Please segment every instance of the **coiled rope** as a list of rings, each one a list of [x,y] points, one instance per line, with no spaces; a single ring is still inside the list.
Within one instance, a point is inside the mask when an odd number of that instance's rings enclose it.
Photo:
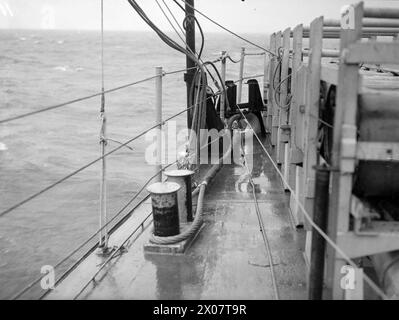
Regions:
[[[232,146],[231,144],[229,148],[223,156],[219,158],[218,164],[213,165],[205,175],[203,180],[192,193],[193,197],[199,192],[197,203],[197,207],[195,216],[194,220],[188,229],[179,234],[174,236],[164,237],[155,236],[153,231],[151,235],[150,242],[163,245],[172,244],[183,241],[189,238],[196,233],[201,226],[203,221],[203,206],[204,198],[206,187],[214,177],[221,168],[224,162],[227,158],[231,156]],[[219,140],[219,138],[212,141],[200,149],[208,146],[208,145],[217,140]]]

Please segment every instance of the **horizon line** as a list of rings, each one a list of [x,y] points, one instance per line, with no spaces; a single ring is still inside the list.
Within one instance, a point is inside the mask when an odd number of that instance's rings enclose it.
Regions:
[[[102,30],[98,29],[67,29],[57,28],[53,29],[33,28],[8,28],[0,27],[1,32],[2,31],[57,31],[73,31],[80,32],[84,31],[85,32],[99,32]],[[104,32],[139,32],[152,33],[155,35],[157,34],[151,30],[144,30],[124,29],[105,29]],[[265,36],[267,36],[271,34],[271,32],[242,32],[239,34],[267,35]],[[224,31],[206,31],[205,34],[225,34],[227,35],[230,34]],[[166,30],[165,33],[169,33],[174,34],[176,33],[172,30]],[[234,37],[233,35],[230,36]]]

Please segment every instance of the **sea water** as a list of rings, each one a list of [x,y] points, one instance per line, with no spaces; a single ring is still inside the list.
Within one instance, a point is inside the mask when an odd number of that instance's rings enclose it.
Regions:
[[[29,112],[101,91],[101,53],[100,36],[99,32],[15,30],[0,30],[0,119]],[[9,298],[31,281],[41,275],[40,270],[43,265],[54,265],[98,229],[99,211],[100,167],[99,163],[83,171],[50,191],[23,205],[0,219],[0,298]],[[100,96],[88,100],[0,125],[0,212],[56,181],[98,157],[100,153],[99,137],[100,131]],[[162,66],[166,72],[183,69],[185,65],[185,57],[167,46],[151,32],[106,32],[104,52],[105,90],[155,75],[155,66]],[[106,95],[107,136],[123,143],[155,123],[155,86],[152,80]],[[107,207],[110,219],[129,200],[154,172],[154,168],[145,162],[145,149],[149,142],[141,138],[130,145],[132,149],[123,148],[107,158]],[[186,88],[182,73],[163,77],[163,113],[165,118],[186,108]],[[241,46],[246,46],[249,53],[261,51],[227,34],[206,34],[203,60],[215,60],[223,49],[227,51],[238,61]],[[246,57],[245,76],[263,73],[264,56]],[[227,79],[237,80],[239,65],[227,62]],[[260,45],[266,45],[266,35],[244,35]],[[55,272],[61,272],[78,258],[78,253]],[[185,127],[186,119],[184,114],[176,119],[178,128]],[[110,140],[107,149],[119,146]],[[243,102],[247,97],[244,84]]]

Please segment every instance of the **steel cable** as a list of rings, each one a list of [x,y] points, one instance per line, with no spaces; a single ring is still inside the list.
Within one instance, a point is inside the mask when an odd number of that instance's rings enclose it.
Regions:
[[[313,220],[297,197],[294,190],[290,186],[288,182],[286,181],[284,175],[280,171],[278,167],[258,136],[245,116],[241,109],[238,106],[238,109],[241,114],[256,138],[260,145],[271,162],[273,166],[281,178],[286,188],[290,191],[291,195],[296,203],[297,203],[298,207],[303,213],[305,217],[310,224],[329,244],[336,252],[354,268],[357,268],[357,266],[347,254],[323,231]],[[375,293],[383,299],[387,300],[388,298],[384,292],[365,274],[363,276],[366,283],[373,289]]]
[[[63,264],[88,244],[103,230],[107,227],[118,218],[133,201],[137,199],[139,195],[143,192],[146,186],[161,172],[174,165],[178,161],[176,161],[166,166],[161,170],[156,173],[146,181],[146,182],[124,206],[103,226],[90,236],[89,238],[79,245],[60,261],[54,265],[54,269],[56,269]],[[28,285],[22,290],[15,295],[12,299],[13,300],[17,299],[24,294],[35,285],[40,282],[45,275],[39,277]],[[128,217],[133,211],[147,199],[148,199],[148,194],[144,199],[139,202],[137,206],[136,206],[125,215],[119,220],[122,221]],[[64,277],[65,273],[69,273],[70,269],[74,268],[75,264],[70,268],[58,279],[56,284]]]
[[[42,194],[52,189],[56,186],[67,180],[72,177],[86,169],[106,157],[114,153],[134,141],[143,136],[150,131],[154,129],[168,121],[184,113],[193,108],[193,106],[186,109],[168,118],[160,123],[153,126],[145,130],[139,134],[123,143],[122,143],[117,147],[107,152],[103,155],[95,159],[83,166],[60,179],[50,185],[19,202],[16,204],[1,212],[0,213],[0,217],[2,217],[16,209],[26,203],[36,198]]]
[[[133,82],[96,93],[78,98],[57,104],[46,107],[33,111],[18,115],[3,119],[0,119],[0,124],[9,122],[30,116],[62,107],[80,102],[104,95],[106,94],[121,90],[129,87],[149,81],[156,78],[158,76],[152,76],[147,78],[146,78]],[[191,69],[196,69],[196,67],[192,67],[194,68],[189,68],[168,72],[163,73],[164,76],[178,73],[187,71]]]
[[[254,200],[255,208],[260,228],[260,231],[262,235],[266,250],[270,266],[270,270],[275,300],[279,300],[279,292],[277,284],[277,281],[274,270],[274,263],[273,259],[270,245],[269,240],[267,236],[263,220],[260,210],[258,201],[256,195],[255,189],[255,185],[252,178],[252,175],[248,167],[245,155],[243,152],[244,161],[244,165],[247,170],[249,176],[249,180],[252,188],[252,192]]]
[[[246,42],[274,56],[276,56],[276,54],[275,54],[269,50],[241,36],[234,32],[223,26],[200,11],[193,6],[188,3],[184,0],[180,0],[183,2],[189,7],[191,8],[210,21],[216,25],[229,33]],[[177,3],[177,0],[172,0],[176,3]]]

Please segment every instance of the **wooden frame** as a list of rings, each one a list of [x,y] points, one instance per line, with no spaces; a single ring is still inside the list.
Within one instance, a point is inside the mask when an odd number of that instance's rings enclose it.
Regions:
[[[363,202],[352,194],[353,174],[358,161],[399,161],[399,142],[358,141],[357,115],[359,94],[364,100],[367,94],[377,94],[376,89],[368,84],[369,77],[378,73],[359,69],[361,63],[399,63],[399,44],[397,33],[391,43],[379,42],[377,38],[365,43],[360,41],[366,35],[372,37],[372,29],[365,29],[364,26],[380,27],[377,21],[364,20],[364,10],[362,2],[352,6],[353,15],[352,20],[353,28],[342,28],[339,33],[326,32],[323,16],[316,19],[311,23],[309,32],[305,32],[302,25],[296,26],[294,30],[286,29],[283,34],[279,32],[272,35],[270,48],[276,55],[283,39],[283,52],[281,74],[277,74],[273,82],[274,73],[278,64],[276,57],[271,57],[269,72],[269,97],[268,122],[272,138],[272,145],[277,146],[276,159],[278,164],[283,164],[281,171],[295,195],[291,195],[290,207],[296,227],[304,224],[306,232],[305,259],[310,259],[311,235],[312,227],[304,220],[296,198],[301,202],[312,219],[313,213],[315,178],[314,166],[318,164],[320,157],[317,151],[319,119],[319,107],[321,80],[337,87],[332,151],[328,226],[327,235],[352,259],[399,249],[399,222],[376,221],[372,219],[374,212]],[[331,246],[327,246],[325,281],[326,289],[325,298],[334,299],[363,298],[363,286],[359,285],[353,295],[341,287],[342,269],[348,264]],[[292,49],[291,102],[289,112],[279,107],[275,100],[275,86],[288,75],[290,44],[291,34],[293,38]],[[323,49],[324,38],[336,38],[340,40],[340,52]],[[371,15],[395,16],[396,12],[375,9],[367,11]],[[288,90],[283,82],[280,94],[277,98],[282,105],[286,102]],[[323,57],[332,57],[341,59],[337,64],[322,64]],[[303,39],[306,35],[310,37],[310,50],[303,52]],[[357,281],[362,282],[362,268],[357,268],[356,273]],[[399,26],[399,20],[385,21],[385,25]],[[289,129],[290,135],[286,137],[283,129]],[[354,226],[350,228],[349,223],[351,218],[354,222]],[[303,56],[308,55],[308,61],[303,62]],[[335,26],[336,22],[328,22],[325,24]]]
[[[288,99],[288,79],[289,65],[290,43],[290,27],[283,31],[283,46],[282,44],[283,53],[281,65],[280,81],[282,81],[279,88],[275,88],[280,91],[279,100],[279,104],[280,105],[276,104],[278,109],[278,114],[277,145],[276,156],[278,164],[284,164],[285,152],[286,146],[285,146],[289,139],[288,120],[288,112],[289,106],[282,108],[287,105]]]
[[[391,222],[372,221],[371,217],[373,213],[369,210],[368,206],[352,194],[352,184],[355,167],[358,160],[374,161],[389,161],[399,159],[399,143],[357,141],[357,123],[358,95],[362,93],[362,74],[359,70],[360,63],[381,63],[397,62],[399,57],[399,44],[395,42],[389,43],[382,43],[375,40],[365,43],[361,43],[364,12],[363,2],[353,5],[354,13],[354,29],[342,29],[341,34],[341,61],[339,68],[337,83],[337,96],[334,123],[334,130],[332,164],[335,169],[332,173],[328,229],[328,235],[349,257],[356,258],[399,249],[399,223]],[[340,287],[341,269],[347,262],[331,248],[327,247],[327,271],[326,276],[327,298],[338,299],[343,299],[347,298],[346,292]],[[368,228],[361,229],[362,219],[369,219]],[[349,228],[350,214],[354,220],[354,231]],[[331,72],[329,77],[325,71],[323,77],[334,78]],[[385,14],[396,14],[395,12],[383,10]],[[370,11],[376,14],[382,12],[376,9]]]
[[[268,98],[267,119],[267,128],[270,134],[272,135],[273,130],[272,125],[273,113],[274,109],[273,104],[274,106],[274,102],[273,80],[274,70],[276,66],[276,62],[277,62],[276,56],[270,54],[269,71],[269,83]],[[277,34],[273,33],[270,38],[270,49],[271,53],[275,54],[276,50],[276,35]]]
[[[356,112],[358,103],[357,99],[359,83],[359,69],[358,65],[348,65],[341,62],[339,69],[335,116],[334,119],[334,128],[332,154],[332,166],[340,169],[332,172],[332,187],[331,189],[328,228],[328,234],[333,241],[337,242],[338,233],[347,233],[349,230],[349,222],[350,202],[352,191],[352,176],[355,166],[355,155],[350,159],[341,159],[340,155],[342,138],[346,139],[350,142],[356,141]],[[327,297],[334,299],[344,299],[344,289],[340,287],[341,269],[347,263],[338,257],[334,249],[329,246],[327,248],[327,274],[326,278],[327,292]],[[353,29],[345,29],[341,30],[340,52],[346,51],[349,45],[361,39],[363,11],[363,2],[354,6],[354,14]]]
[[[303,185],[304,195],[304,207],[311,217],[313,216],[314,189],[315,187],[315,174],[314,167],[318,162],[318,154],[317,147],[319,109],[320,91],[321,64],[323,17],[318,17],[311,24],[310,34],[311,32],[310,42],[311,52],[309,56],[308,69],[309,67],[308,82],[308,86],[307,90],[308,94],[305,112],[304,135],[304,159],[303,163],[304,177]],[[310,226],[305,220],[305,227],[307,230],[311,230]]]
[[[303,173],[302,167],[297,165],[303,163],[303,148],[298,147],[303,143],[298,143],[297,138],[302,135],[297,133],[301,133],[302,126],[300,125],[302,122],[302,116],[299,109],[303,101],[300,98],[300,94],[305,92],[305,87],[301,90],[300,86],[304,84],[304,79],[301,78],[300,68],[302,64],[302,51],[303,41],[302,36],[303,32],[302,30],[303,26],[300,24],[293,29],[293,56],[292,63],[291,86],[291,94],[292,96],[289,115],[290,132],[289,147],[289,154],[288,158],[289,166],[289,175],[288,179],[290,186],[295,192],[295,197],[291,194],[290,201],[290,208],[296,227],[303,226],[304,220],[303,213],[299,208],[296,199],[302,199],[301,188],[302,185]]]
[[[272,75],[272,79],[271,86],[272,84],[271,92],[273,96],[273,101],[272,105],[273,109],[272,116],[272,132],[271,137],[272,145],[276,147],[277,141],[278,130],[279,124],[279,108],[275,98],[279,99],[279,95],[275,95],[275,90],[280,81],[281,68],[279,67],[279,63],[277,58],[275,58],[275,62],[274,67],[271,71]],[[282,32],[280,31],[276,33],[275,40],[275,44],[274,51],[276,55],[279,55],[279,51],[282,45]]]

